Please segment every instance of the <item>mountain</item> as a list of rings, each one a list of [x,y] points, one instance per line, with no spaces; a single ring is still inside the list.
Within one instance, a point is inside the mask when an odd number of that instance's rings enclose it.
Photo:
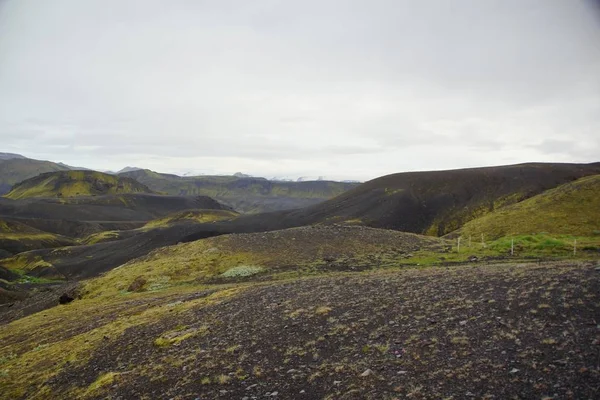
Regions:
[[[133,167],[128,166],[123,168],[117,172],[115,173],[117,174],[134,171],[140,170],[143,168]]]
[[[19,154],[11,153],[6,153],[0,152],[0,160],[20,159],[24,159],[27,158]]]
[[[92,196],[110,194],[139,193],[153,193],[149,188],[133,179],[125,177],[119,177],[94,171],[60,171],[44,173],[33,177],[14,185],[12,189],[5,197],[12,199],[19,199],[35,197],[65,197]]]
[[[496,239],[503,236],[535,233],[560,234],[583,236],[589,236],[600,235],[600,174],[579,179],[565,184],[518,203],[501,208],[481,217],[468,222],[458,231],[453,235],[472,236],[479,238],[482,234],[489,239]]]
[[[43,173],[58,171],[64,171],[72,169],[72,168],[66,165],[47,161],[36,160],[25,158],[15,158],[1,159],[0,157],[0,195],[8,193],[14,184],[33,177]]]
[[[357,184],[328,181],[284,182],[276,182],[261,178],[242,176],[205,176],[183,177],[175,175],[158,173],[146,169],[127,172],[119,175],[132,178],[146,185],[153,190],[174,195],[202,195],[209,196],[232,207],[238,212],[253,213],[299,208],[315,204],[331,198],[357,186]]]
[[[508,205],[514,204],[553,188],[586,176],[600,174],[600,163],[582,164],[529,163],[505,166],[438,171],[398,173],[374,179],[325,202],[301,209],[239,218],[234,223],[250,226],[254,229],[269,230],[321,223],[345,222],[380,228],[438,236],[442,236],[456,230],[469,221]]]

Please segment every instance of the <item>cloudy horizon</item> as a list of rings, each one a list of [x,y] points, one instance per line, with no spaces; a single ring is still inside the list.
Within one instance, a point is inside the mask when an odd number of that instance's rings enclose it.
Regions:
[[[600,162],[600,9],[596,1],[539,0],[379,1],[151,1],[0,0],[0,151],[100,170],[118,170],[129,165],[170,173],[232,174],[239,171],[256,176],[275,177],[323,176],[333,179],[366,180],[390,173],[419,170],[434,170],[533,162]]]

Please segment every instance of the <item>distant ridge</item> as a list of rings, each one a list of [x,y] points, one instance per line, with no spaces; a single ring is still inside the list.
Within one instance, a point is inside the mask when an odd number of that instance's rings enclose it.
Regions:
[[[27,158],[19,154],[11,153],[6,153],[0,152],[0,160],[20,159],[24,159]]]
[[[258,177],[250,177],[240,173],[233,176],[196,176],[184,177],[172,174],[159,173],[146,169],[122,173],[118,175],[132,178],[146,185],[154,191],[175,195],[200,195],[209,196],[232,207],[238,212],[249,213],[256,213],[300,208],[316,204],[341,194],[348,190],[357,187],[357,183],[347,183],[331,181],[281,182]]]
[[[398,173],[374,179],[325,202],[298,210],[262,215],[258,218],[248,217],[247,225],[259,226],[264,230],[276,229],[320,223],[349,223],[436,236],[442,236],[462,227],[466,223],[501,208],[528,199],[545,191],[587,176],[600,174],[600,163],[584,164],[530,163],[516,165],[439,171]]]
[[[71,197],[113,194],[136,193],[154,193],[148,187],[138,182],[131,178],[123,177],[119,177],[94,171],[59,171],[44,173],[17,184],[12,189],[5,197],[12,199],[20,199],[36,197]]]

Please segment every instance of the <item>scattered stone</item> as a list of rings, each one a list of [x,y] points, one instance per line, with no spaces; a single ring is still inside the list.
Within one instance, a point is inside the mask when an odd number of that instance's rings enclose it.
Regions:
[[[297,370],[295,369],[289,369],[286,373],[290,374],[293,373],[297,372]]]
[[[335,380],[334,382],[333,380],[333,384],[335,385],[337,385],[341,384],[342,381]]]
[[[360,373],[360,377],[367,377],[372,375],[373,373],[374,372],[370,369],[366,369],[361,375]]]
[[[459,325],[464,326],[466,325],[468,321],[466,320],[462,320],[464,321],[460,321],[459,324]]]
[[[306,393],[305,390],[301,390],[299,393],[301,394],[305,394]]]
[[[519,372],[519,369],[515,368],[514,368],[509,372],[512,374]]]
[[[397,374],[399,375],[403,375],[407,374],[407,371],[401,370],[402,371],[398,371]]]
[[[71,295],[67,293],[63,293],[59,298],[59,304],[67,304],[73,301],[74,299]]]
[[[278,391],[275,391],[271,393],[271,396],[274,397],[278,395]]]
[[[139,276],[135,278],[135,279],[129,286],[127,290],[127,291],[132,292],[139,292],[143,291],[143,289],[147,281],[143,276]]]

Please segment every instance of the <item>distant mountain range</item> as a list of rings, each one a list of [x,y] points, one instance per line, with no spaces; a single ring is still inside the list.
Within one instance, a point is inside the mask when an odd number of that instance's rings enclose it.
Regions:
[[[121,177],[132,178],[147,186],[149,190],[165,194],[189,196],[194,195],[211,197],[241,212],[250,213],[274,211],[299,208],[319,203],[355,187],[358,182],[339,182],[320,179],[310,180],[306,178],[295,180],[271,180],[252,176],[239,172],[229,176],[200,175],[182,176],[171,174],[164,174],[137,167],[128,166],[118,171],[104,171],[104,173]],[[75,170],[90,170],[86,168],[69,166],[63,163],[30,159],[18,154],[0,153],[0,195],[5,195],[18,183],[45,173]],[[93,180],[90,175],[76,184],[63,176],[56,176],[51,179],[51,185],[34,179],[9,196],[15,198],[37,196],[61,197],[68,193],[80,193],[80,195],[104,194],[90,186],[96,184],[102,186],[110,180],[104,177]]]

